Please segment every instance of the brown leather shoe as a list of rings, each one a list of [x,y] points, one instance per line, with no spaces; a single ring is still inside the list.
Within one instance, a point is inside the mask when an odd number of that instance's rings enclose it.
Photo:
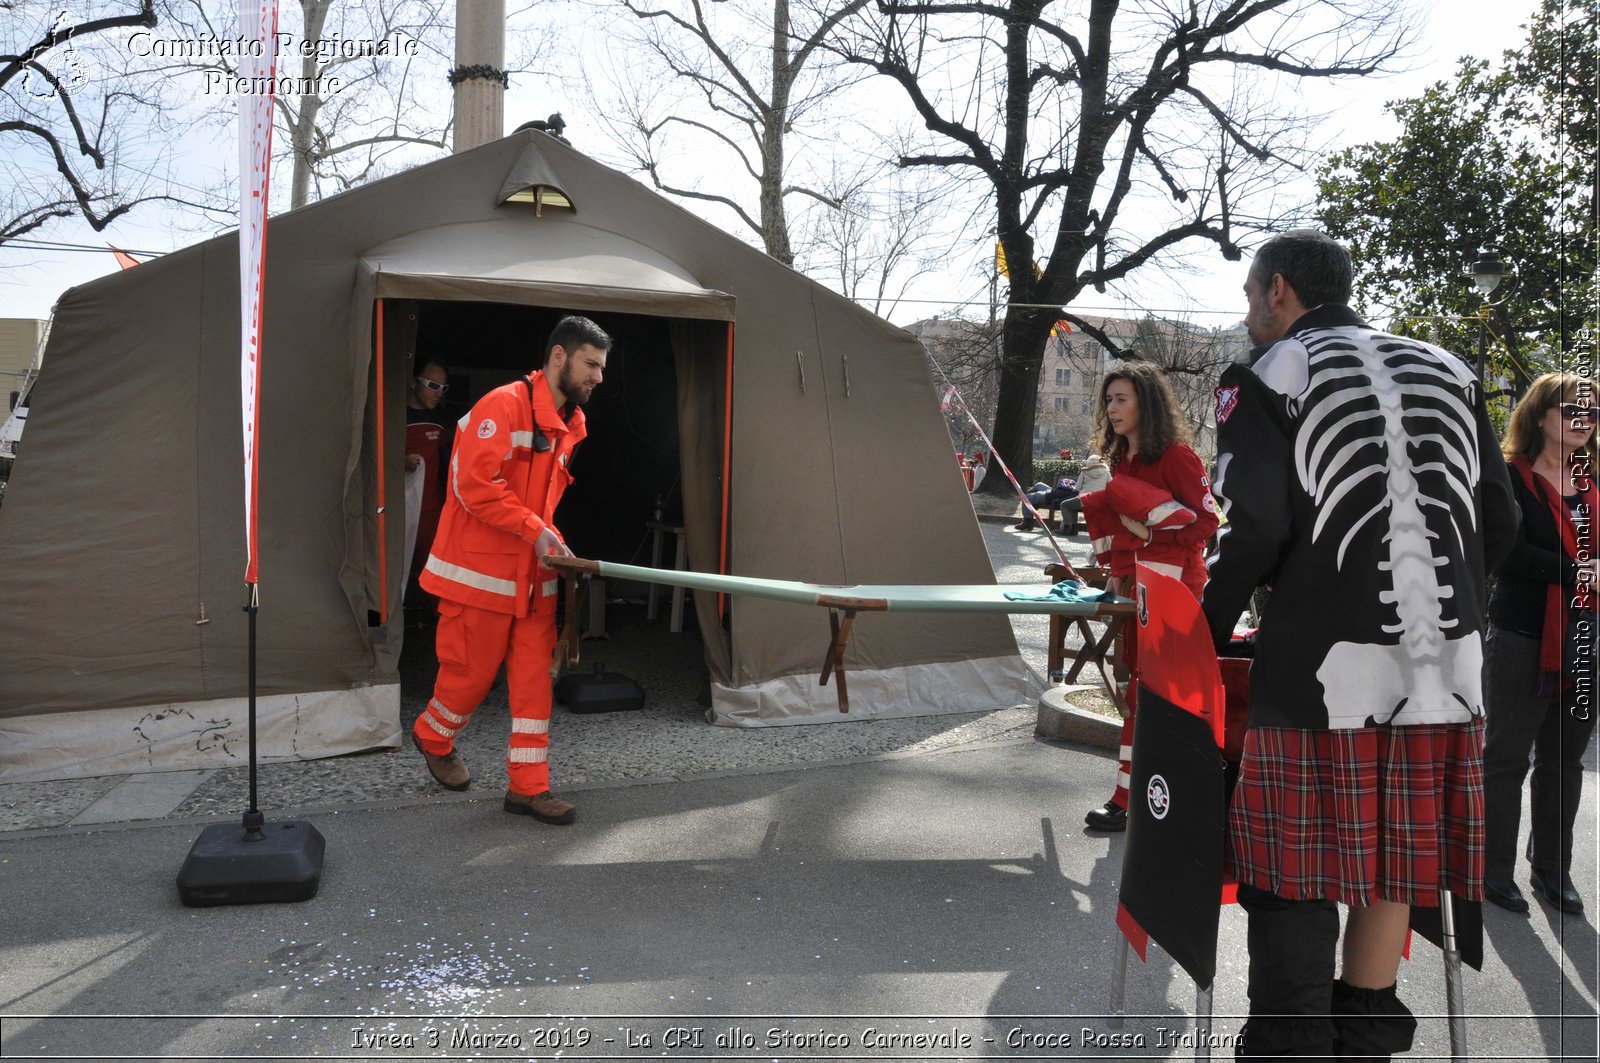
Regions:
[[[509,813],[532,816],[541,822],[558,825],[566,825],[574,822],[576,815],[575,808],[571,803],[557,797],[548,790],[531,796],[507,790],[502,808]]]
[[[444,756],[438,756],[427,752],[422,746],[413,731],[412,736],[413,744],[424,757],[429,772],[435,781],[449,790],[460,792],[468,789],[471,777],[468,769],[461,757],[454,751]]]

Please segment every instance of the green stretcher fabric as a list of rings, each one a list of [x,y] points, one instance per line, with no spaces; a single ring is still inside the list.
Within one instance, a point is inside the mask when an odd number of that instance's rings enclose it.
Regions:
[[[631,580],[811,605],[835,604],[824,599],[849,598],[862,610],[917,612],[994,612],[1016,614],[1096,615],[1100,603],[1120,600],[1104,592],[1086,591],[1085,596],[1075,597],[1055,593],[1062,585],[1050,588],[963,584],[953,585],[864,585],[830,586],[791,581],[654,568],[598,561],[600,578]]]

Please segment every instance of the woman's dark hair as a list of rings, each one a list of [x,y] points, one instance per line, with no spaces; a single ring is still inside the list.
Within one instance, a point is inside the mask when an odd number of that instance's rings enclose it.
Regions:
[[[1106,374],[1101,382],[1099,403],[1096,410],[1091,435],[1107,465],[1114,468],[1125,456],[1126,442],[1113,431],[1106,414],[1106,396],[1109,385],[1118,380],[1126,380],[1132,386],[1139,410],[1139,458],[1146,463],[1158,460],[1173,443],[1191,444],[1193,436],[1188,421],[1180,413],[1175,395],[1167,378],[1160,368],[1152,362],[1136,360],[1125,362]]]
[[[602,351],[609,351],[613,340],[593,321],[586,317],[573,315],[562,318],[553,329],[546,346],[543,364],[547,364],[555,347],[560,346],[569,353],[584,345],[591,345]]]

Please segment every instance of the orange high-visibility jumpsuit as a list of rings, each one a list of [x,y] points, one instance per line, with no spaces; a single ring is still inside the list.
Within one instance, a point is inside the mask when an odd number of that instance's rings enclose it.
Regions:
[[[413,727],[418,743],[430,754],[449,755],[456,737],[486,694],[503,662],[506,668],[512,726],[507,755],[510,790],[521,795],[549,791],[548,732],[551,704],[550,660],[556,637],[555,615],[559,578],[535,558],[534,542],[546,528],[557,533],[550,520],[571,478],[567,468],[574,448],[586,435],[584,412],[570,404],[565,419],[556,406],[542,371],[485,395],[460,424],[450,464],[447,494],[433,546],[420,578],[422,588],[441,598],[436,640],[439,669],[432,699]]]

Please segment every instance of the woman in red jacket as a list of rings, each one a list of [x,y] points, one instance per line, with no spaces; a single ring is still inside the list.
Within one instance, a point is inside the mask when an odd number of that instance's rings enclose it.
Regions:
[[[1084,502],[1089,534],[1112,570],[1106,588],[1130,598],[1134,591],[1134,564],[1144,559],[1180,578],[1198,598],[1206,582],[1205,545],[1218,524],[1205,466],[1190,444],[1193,436],[1164,374],[1152,362],[1130,361],[1104,376],[1093,435],[1112,471],[1112,482],[1132,480],[1134,490],[1106,490],[1102,499]],[[1130,713],[1123,726],[1116,787],[1110,800],[1084,817],[1091,830],[1122,831],[1126,826],[1137,669],[1137,627],[1125,627],[1124,655],[1135,676],[1127,698]],[[1131,541],[1135,549],[1116,549],[1116,541]]]

